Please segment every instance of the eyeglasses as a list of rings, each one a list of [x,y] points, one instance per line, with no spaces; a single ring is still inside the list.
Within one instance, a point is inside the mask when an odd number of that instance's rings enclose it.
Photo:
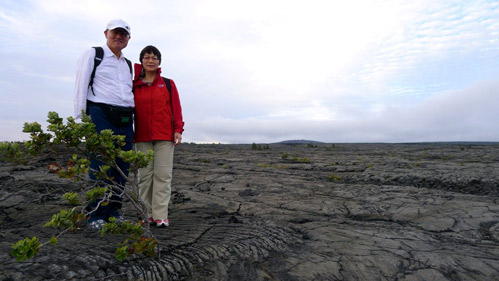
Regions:
[[[123,29],[118,28],[110,31],[112,31],[112,32],[115,36],[118,35],[122,36],[123,37],[127,37],[129,35],[127,31]]]
[[[155,61],[159,60],[158,57],[154,56],[144,56],[143,59],[144,61],[151,60]]]

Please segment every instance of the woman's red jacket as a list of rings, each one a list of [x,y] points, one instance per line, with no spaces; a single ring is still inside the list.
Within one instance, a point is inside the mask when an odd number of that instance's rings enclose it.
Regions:
[[[160,75],[162,70],[158,68],[158,73],[151,85],[142,81],[139,77],[142,70],[142,64],[135,64],[134,68],[135,72],[135,77],[133,86],[134,90],[135,108],[135,121],[134,142],[144,142],[158,140],[162,140],[173,141],[174,132],[182,133],[184,125],[181,106],[178,92],[174,81],[170,79],[171,89],[171,93],[169,93],[164,80]]]

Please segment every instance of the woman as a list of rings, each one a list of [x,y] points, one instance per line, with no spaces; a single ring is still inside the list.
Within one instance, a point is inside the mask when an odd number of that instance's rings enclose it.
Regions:
[[[135,98],[135,126],[134,141],[136,150],[145,153],[150,150],[154,150],[154,158],[145,168],[139,169],[138,180],[140,196],[147,208],[148,222],[159,227],[165,227],[169,225],[168,214],[168,205],[170,200],[174,146],[181,144],[184,122],[178,92],[173,80],[161,77],[161,67],[161,54],[155,46],[147,46],[141,51],[139,59],[142,64],[135,64],[134,92]]]

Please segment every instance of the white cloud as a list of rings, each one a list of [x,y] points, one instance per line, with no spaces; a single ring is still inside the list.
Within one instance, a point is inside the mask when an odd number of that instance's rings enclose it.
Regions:
[[[48,109],[58,111],[64,116],[71,114],[73,80],[77,58],[87,48],[104,43],[104,27],[111,18],[123,18],[132,26],[132,38],[124,53],[135,62],[144,45],[155,44],[163,53],[164,74],[174,79],[180,91],[186,122],[185,141],[234,142],[313,138],[325,141],[399,141],[473,138],[490,140],[498,136],[477,128],[491,128],[497,119],[489,105],[497,102],[494,96],[474,93],[480,80],[498,81],[499,69],[499,3],[490,0],[464,1],[429,0],[415,1],[329,1],[313,0],[308,2],[276,0],[237,1],[219,0],[202,1],[194,0],[169,2],[153,1],[77,1],[47,0],[43,1],[3,1],[0,5],[0,59],[4,62],[0,74],[0,96],[4,101],[0,108],[5,127],[0,139],[15,139],[12,126],[27,121],[45,120]],[[463,112],[472,117],[454,125],[450,120],[461,117],[455,112]],[[485,105],[486,110],[471,110],[463,105]],[[454,104],[449,110],[439,104]]]
[[[292,118],[272,120],[263,120],[253,119],[239,120],[216,118],[199,121],[192,125],[192,130],[200,132],[204,139],[193,139],[193,141],[208,142],[237,143],[268,142],[275,142],[290,139],[310,139],[328,142],[407,142],[430,141],[497,141],[499,137],[497,126],[499,122],[499,82],[483,82],[465,90],[441,93],[411,107],[386,107],[374,108],[372,116],[355,119],[313,120],[296,116]]]

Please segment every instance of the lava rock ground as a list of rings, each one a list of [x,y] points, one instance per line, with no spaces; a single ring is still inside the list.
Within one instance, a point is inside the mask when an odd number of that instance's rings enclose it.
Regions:
[[[57,210],[66,209],[61,194],[81,190],[80,184],[59,177],[47,171],[47,163],[62,161],[71,155],[50,155],[29,166],[0,163],[0,280],[325,280],[499,280],[499,144],[449,143],[422,143],[417,144],[343,144],[257,145],[183,144],[176,149],[174,164],[173,195],[170,207],[170,228],[152,230],[160,242],[161,250],[158,258],[132,257],[119,263],[113,256],[119,237],[101,235],[85,227],[61,237],[57,246],[45,245],[35,258],[19,263],[9,255],[11,245],[22,238],[36,236],[45,242],[58,231],[42,226]],[[138,220],[133,209],[125,202],[124,215],[127,220]]]

